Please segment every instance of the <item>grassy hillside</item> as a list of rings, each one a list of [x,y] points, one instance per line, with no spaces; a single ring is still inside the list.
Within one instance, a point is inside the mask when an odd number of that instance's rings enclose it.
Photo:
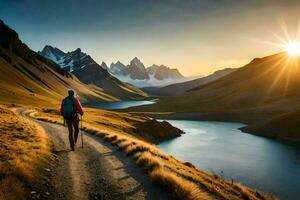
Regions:
[[[44,63],[34,58],[32,58],[36,64],[32,64],[11,52],[1,47],[0,48],[0,82],[1,84],[0,89],[1,93],[0,98],[0,103],[14,103],[26,105],[39,104],[49,105],[49,103],[55,103],[53,101],[62,99],[68,89],[72,88],[76,90],[83,101],[99,99],[110,101],[116,100],[118,99],[105,93],[98,87],[92,87],[81,83],[74,77],[70,75],[67,77],[62,75]]]
[[[300,110],[299,110],[286,114],[284,114],[278,117],[276,117],[263,123],[260,123],[249,126],[242,128],[243,131],[271,137],[287,139],[292,139],[300,141]]]
[[[48,160],[50,156],[50,141],[46,136],[45,132],[33,123],[17,115],[13,112],[3,107],[0,107],[0,138],[1,136],[0,148],[0,200],[19,200],[26,199],[32,188],[40,183],[39,181],[43,175],[43,171],[42,168],[47,166]]]

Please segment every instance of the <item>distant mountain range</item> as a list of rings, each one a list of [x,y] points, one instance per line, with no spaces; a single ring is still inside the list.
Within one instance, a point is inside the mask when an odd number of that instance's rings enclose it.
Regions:
[[[59,65],[63,69],[75,75],[78,79],[84,83],[89,84],[93,84],[102,88],[106,92],[118,98],[124,99],[125,98],[134,98],[145,97],[148,95],[141,90],[127,83],[122,82],[110,74],[107,70],[108,68],[105,63],[99,64],[93,60],[91,56],[83,52],[78,47],[76,50],[66,53],[59,49],[50,45],[46,45],[42,50],[37,53],[53,61]]]
[[[157,65],[153,64],[152,66],[146,68],[142,62],[136,57],[130,61],[130,65],[125,65],[119,61],[115,63],[111,63],[109,68],[105,62],[102,62],[100,65],[95,61],[90,56],[83,52],[78,47],[76,50],[66,53],[59,49],[50,45],[46,45],[43,49],[44,50],[37,52],[41,55],[53,61],[58,64],[64,69],[74,74],[81,79],[86,79],[82,76],[87,76],[87,74],[83,75],[78,73],[82,73],[83,69],[87,67],[90,68],[91,65],[101,66],[105,71],[101,72],[104,73],[108,72],[112,75],[121,81],[129,83],[138,87],[155,86],[162,86],[187,80],[177,69],[172,69],[163,65]],[[88,74],[88,69],[84,71]]]
[[[123,81],[128,82],[139,87],[162,86],[178,82],[181,82],[186,80],[184,76],[176,69],[172,69],[163,65],[158,65],[154,64],[151,66],[146,68],[142,62],[136,57],[131,60],[129,65],[125,65],[119,61],[115,63],[111,63],[109,70],[111,74],[112,74],[118,78]]]

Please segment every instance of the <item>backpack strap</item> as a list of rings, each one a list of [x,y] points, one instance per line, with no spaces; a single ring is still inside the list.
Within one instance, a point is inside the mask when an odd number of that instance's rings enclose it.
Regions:
[[[74,112],[74,118],[77,114],[77,111],[75,105],[75,97],[70,98],[72,99],[73,110]]]

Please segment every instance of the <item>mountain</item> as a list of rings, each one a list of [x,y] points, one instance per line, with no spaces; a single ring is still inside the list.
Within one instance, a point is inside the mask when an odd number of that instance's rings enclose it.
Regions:
[[[117,63],[111,63],[110,68],[111,69],[109,69],[112,74],[118,76],[127,76],[129,74],[128,67],[124,65],[124,64],[119,61],[115,62]]]
[[[140,88],[144,87],[155,86],[162,86],[177,82],[185,81],[185,77],[176,69],[172,69],[163,65],[155,65],[155,64],[151,66],[146,68],[142,62],[136,57],[132,60],[131,60],[129,65],[125,65],[119,61],[116,63],[112,63],[109,70],[111,74],[112,74],[124,82],[128,82]]]
[[[101,65],[102,68],[108,71],[109,69],[109,68],[105,62],[102,62]]]
[[[50,60],[43,57],[33,51],[19,39],[18,34],[7,26],[0,19],[0,102],[3,103],[25,104],[46,105],[53,105],[54,102],[57,103],[66,95],[66,91],[70,88],[74,88],[83,102],[86,101],[100,101],[98,100],[114,101],[118,99],[107,94],[100,87],[92,87],[82,83],[73,75],[67,71],[60,68],[60,66]],[[62,53],[55,48],[57,55]]]
[[[136,57],[132,60],[131,60],[130,64],[126,66],[119,61],[115,64],[116,63],[112,63],[110,67],[110,72],[117,77],[121,77],[122,78],[127,77],[133,80],[149,80],[149,76],[145,67],[143,63]]]
[[[250,63],[223,77],[204,85],[196,87],[183,94],[176,96],[164,98],[156,104],[149,105],[138,108],[133,108],[130,110],[140,110],[152,112],[156,111],[163,112],[179,112],[177,117],[184,118],[189,117],[202,119],[234,121],[244,122],[250,125],[255,125],[268,123],[271,120],[294,111],[300,109],[300,57],[291,57],[284,53],[280,53],[266,57],[253,59]]]
[[[79,80],[86,84],[93,84],[103,89],[104,92],[120,99],[134,99],[138,98],[147,97],[147,94],[141,90],[127,83],[122,82],[113,76],[107,71],[108,67],[103,61],[101,65],[94,61],[91,56],[81,51],[80,47],[73,51],[65,53],[57,48],[47,45],[42,49],[44,50],[37,52],[41,55],[47,58],[52,60],[58,64],[59,64],[61,68],[66,70],[70,72],[76,76]]]
[[[147,71],[150,76],[154,76],[154,78],[158,80],[171,79],[181,79],[185,77],[177,70],[179,69],[170,69],[170,68],[163,65],[158,66],[160,65],[153,64],[153,65],[147,68]]]
[[[43,50],[38,52],[39,54],[44,56],[57,63],[59,63],[63,64],[63,58],[65,55],[65,53],[64,52],[57,48],[55,48],[49,45],[46,45]]]
[[[152,94],[164,96],[175,96],[183,93],[191,89],[208,83],[216,80],[231,73],[235,71],[237,69],[229,68],[224,68],[226,69],[219,70],[205,77],[198,78],[193,80],[169,85],[159,88],[151,88],[149,91],[150,92],[150,90]],[[149,90],[146,89],[144,90],[147,91]]]
[[[76,50],[69,52],[65,53],[59,49],[55,47],[49,46],[51,45],[46,45],[43,49],[43,50],[37,53],[53,61],[58,64],[63,68],[71,72],[78,69],[82,68],[88,65],[96,64],[96,63],[90,56],[83,52],[82,52],[80,48],[77,48]]]
[[[129,75],[131,79],[136,80],[149,80],[150,78],[144,65],[136,56],[134,59],[130,61],[130,65],[128,67]]]

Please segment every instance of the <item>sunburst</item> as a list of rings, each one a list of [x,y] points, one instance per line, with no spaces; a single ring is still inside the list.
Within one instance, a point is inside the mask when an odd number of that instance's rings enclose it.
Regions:
[[[293,42],[289,42],[286,46],[286,52],[291,56],[299,56],[300,54],[300,43],[297,41],[291,41]]]
[[[273,46],[280,49],[285,52],[285,55],[281,54],[272,57],[273,61],[269,65],[267,70],[261,73],[261,76],[269,76],[273,73],[273,79],[265,95],[261,98],[260,102],[264,102],[267,99],[272,95],[273,91],[280,91],[280,87],[282,90],[281,96],[286,96],[290,90],[291,84],[295,82],[296,78],[300,72],[300,21],[299,19],[298,27],[296,26],[293,31],[289,31],[285,22],[283,20],[281,24],[282,34],[278,33],[271,32],[276,39],[272,41],[268,40],[256,40],[258,42]]]

